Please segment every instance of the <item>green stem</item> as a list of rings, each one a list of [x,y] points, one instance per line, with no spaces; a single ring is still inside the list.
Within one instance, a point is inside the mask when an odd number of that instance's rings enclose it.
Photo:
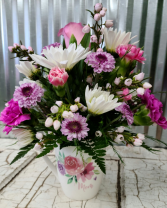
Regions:
[[[120,119],[122,116],[122,114],[120,115],[115,119],[111,121],[108,125],[103,128],[103,131],[107,128],[113,123]]]
[[[91,115],[92,114],[88,114],[87,117],[87,121],[88,121]]]
[[[72,104],[73,104],[73,100],[70,94],[68,83],[66,81],[65,87],[67,94],[68,99],[71,103]]]
[[[95,86],[97,82],[98,82],[100,74],[97,74],[95,80]]]

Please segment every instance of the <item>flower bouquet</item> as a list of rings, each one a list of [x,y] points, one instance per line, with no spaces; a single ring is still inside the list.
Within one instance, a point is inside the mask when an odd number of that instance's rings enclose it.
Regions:
[[[140,146],[152,152],[158,151],[147,146],[144,142],[146,138],[161,142],[147,135],[134,133],[129,129],[133,126],[149,126],[155,123],[159,125],[165,130],[167,127],[167,122],[165,118],[162,114],[162,104],[150,91],[151,85],[147,82],[142,82],[146,79],[143,72],[135,72],[136,62],[144,63],[145,59],[143,56],[144,51],[129,42],[133,39],[130,32],[122,32],[113,29],[113,20],[106,20],[103,24],[103,18],[108,10],[98,3],[94,6],[94,11],[87,10],[94,20],[93,26],[87,25],[83,27],[81,23],[76,23],[72,22],[59,30],[58,36],[63,35],[64,39],[62,44],[58,43],[54,43],[43,48],[40,55],[35,54],[32,47],[26,48],[22,43],[13,45],[8,47],[10,51],[20,58],[20,64],[15,65],[19,72],[26,76],[15,89],[12,99],[6,103],[6,108],[1,112],[0,120],[6,125],[3,131],[8,134],[11,130],[17,139],[17,143],[20,147],[19,153],[13,160],[11,164],[15,162],[26,154],[32,149],[39,150],[38,158],[44,156],[55,148],[59,148],[57,159],[59,174],[67,178],[67,184],[88,181],[94,178],[94,182],[101,170],[105,174],[105,163],[106,147],[111,146],[122,162],[121,157],[114,147],[115,144],[123,144],[129,147]],[[72,152],[69,156],[68,151],[62,152],[60,151],[68,147],[72,148]],[[84,189],[81,183],[77,186]],[[87,153],[87,159],[83,156]],[[92,188],[91,185],[85,187]]]

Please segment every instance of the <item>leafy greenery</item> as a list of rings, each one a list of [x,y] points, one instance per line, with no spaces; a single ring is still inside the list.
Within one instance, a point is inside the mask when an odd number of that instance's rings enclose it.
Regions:
[[[34,148],[35,143],[32,143],[20,149],[21,151],[17,153],[17,154],[10,164],[11,165],[12,164],[26,155],[30,150]]]

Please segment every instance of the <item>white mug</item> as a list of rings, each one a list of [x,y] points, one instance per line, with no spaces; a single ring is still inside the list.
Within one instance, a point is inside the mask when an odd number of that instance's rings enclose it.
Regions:
[[[70,147],[66,147],[61,149],[61,151],[59,147],[55,148],[55,153],[57,162],[56,167],[55,167],[46,155],[43,158],[54,174],[57,178],[60,183],[64,193],[66,196],[74,200],[87,200],[93,198],[98,192],[102,181],[103,173],[101,170],[92,158],[86,153],[82,153],[82,156],[79,151],[77,155],[76,154],[76,148],[71,146]]]

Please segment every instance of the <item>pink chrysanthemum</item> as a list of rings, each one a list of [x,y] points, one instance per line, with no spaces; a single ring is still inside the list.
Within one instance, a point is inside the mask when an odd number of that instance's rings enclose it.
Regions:
[[[64,120],[61,125],[61,131],[63,135],[66,135],[68,140],[72,141],[73,138],[78,138],[76,139],[81,140],[81,138],[84,138],[89,135],[88,134],[89,128],[87,128],[88,124],[86,122],[87,119],[86,118],[81,116],[81,115],[78,114],[80,113],[73,113],[74,117],[73,118],[69,118],[65,119]]]
[[[92,52],[94,53],[90,53],[85,60],[85,61],[88,65],[93,67],[94,68],[94,72],[101,73],[102,71],[105,72],[111,72],[115,67],[115,60],[113,56],[109,53],[105,52]]]
[[[39,102],[40,102],[42,97],[44,93],[44,89],[40,87],[40,86],[35,83],[25,83],[20,86],[21,87],[16,88],[15,92],[14,93],[14,101],[18,101],[19,106],[22,108],[22,107],[27,108],[31,108],[31,106],[36,106],[38,101]]]
[[[57,42],[54,43],[49,45],[48,45],[42,48],[41,54],[43,51],[43,49],[47,49],[47,47],[50,51],[51,46],[55,48],[55,47],[59,47],[61,44]]]

